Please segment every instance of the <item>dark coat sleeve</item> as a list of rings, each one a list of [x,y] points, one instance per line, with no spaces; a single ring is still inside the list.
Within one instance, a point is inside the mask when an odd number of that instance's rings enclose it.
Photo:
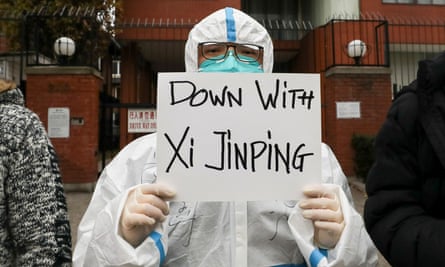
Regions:
[[[367,177],[366,187],[368,198],[365,204],[364,214],[365,224],[368,231],[375,244],[392,266],[445,266],[445,254],[443,250],[445,246],[445,221],[436,219],[425,210],[422,199],[422,187],[423,183],[418,159],[419,153],[418,149],[422,143],[427,142],[424,137],[419,138],[420,127],[418,121],[418,101],[416,95],[412,93],[407,93],[396,99],[390,109],[386,120],[377,136],[375,145],[376,160]]]

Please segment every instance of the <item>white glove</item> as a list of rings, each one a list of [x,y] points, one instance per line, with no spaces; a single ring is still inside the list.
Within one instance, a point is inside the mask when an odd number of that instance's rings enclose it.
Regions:
[[[336,190],[339,188],[326,184],[318,184],[304,187],[303,189],[303,193],[307,198],[300,201],[298,206],[303,210],[302,214],[304,218],[312,220],[314,225],[314,240],[317,246],[324,248],[331,248],[335,247],[340,238],[345,226],[343,214]]]
[[[168,214],[169,212],[169,207],[166,201],[174,196],[177,193],[171,188],[162,184],[154,184],[144,183],[146,184],[141,184],[130,190],[122,212],[119,224],[119,234],[129,243],[134,247],[138,247],[153,230],[158,222],[163,222]]]

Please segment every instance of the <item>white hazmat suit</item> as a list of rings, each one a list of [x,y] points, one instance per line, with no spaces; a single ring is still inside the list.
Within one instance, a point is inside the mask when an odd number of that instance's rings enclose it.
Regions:
[[[333,249],[326,250],[317,248],[313,243],[314,228],[311,220],[304,219],[296,201],[217,202],[170,202],[170,212],[166,221],[158,224],[154,231],[136,249],[128,243],[118,234],[120,216],[129,191],[139,184],[156,181],[156,134],[150,134],[139,138],[127,145],[104,169],[99,179],[89,206],[81,221],[78,230],[78,237],[73,257],[74,266],[155,266],[202,267],[287,266],[291,267],[316,266],[374,266],[378,263],[376,250],[364,228],[362,218],[353,207],[351,194],[346,179],[336,158],[327,145],[322,144],[322,181],[336,187],[337,193],[343,213],[345,225],[341,238]],[[186,71],[197,71],[198,44],[203,41],[253,43],[264,47],[263,68],[265,72],[271,72],[273,64],[273,49],[272,42],[266,30],[257,22],[237,9],[222,9],[205,18],[191,30],[185,49]]]

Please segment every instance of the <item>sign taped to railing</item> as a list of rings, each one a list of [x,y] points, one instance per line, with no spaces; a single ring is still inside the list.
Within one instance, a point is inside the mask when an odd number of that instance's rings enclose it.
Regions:
[[[127,115],[127,119],[128,123],[127,128],[129,133],[147,133],[156,131],[156,110],[151,108],[147,109],[138,109],[132,108],[128,110]]]
[[[265,200],[289,200],[298,199],[302,196],[301,189],[304,184],[319,183],[321,179],[321,129],[320,78],[319,74],[251,73],[160,73],[158,77],[157,181],[169,184],[178,191],[175,200],[194,201],[242,201]]]

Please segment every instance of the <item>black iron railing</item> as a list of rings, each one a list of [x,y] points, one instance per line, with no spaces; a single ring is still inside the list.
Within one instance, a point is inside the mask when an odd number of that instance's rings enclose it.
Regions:
[[[338,66],[364,65],[367,66],[390,66],[389,47],[388,22],[384,20],[366,20],[360,19],[356,20],[348,19],[333,19],[322,27],[326,49],[325,65],[326,69],[331,67]],[[350,53],[351,49],[356,52],[355,55]],[[361,51],[363,55],[356,54]],[[360,43],[360,49],[356,46]]]

